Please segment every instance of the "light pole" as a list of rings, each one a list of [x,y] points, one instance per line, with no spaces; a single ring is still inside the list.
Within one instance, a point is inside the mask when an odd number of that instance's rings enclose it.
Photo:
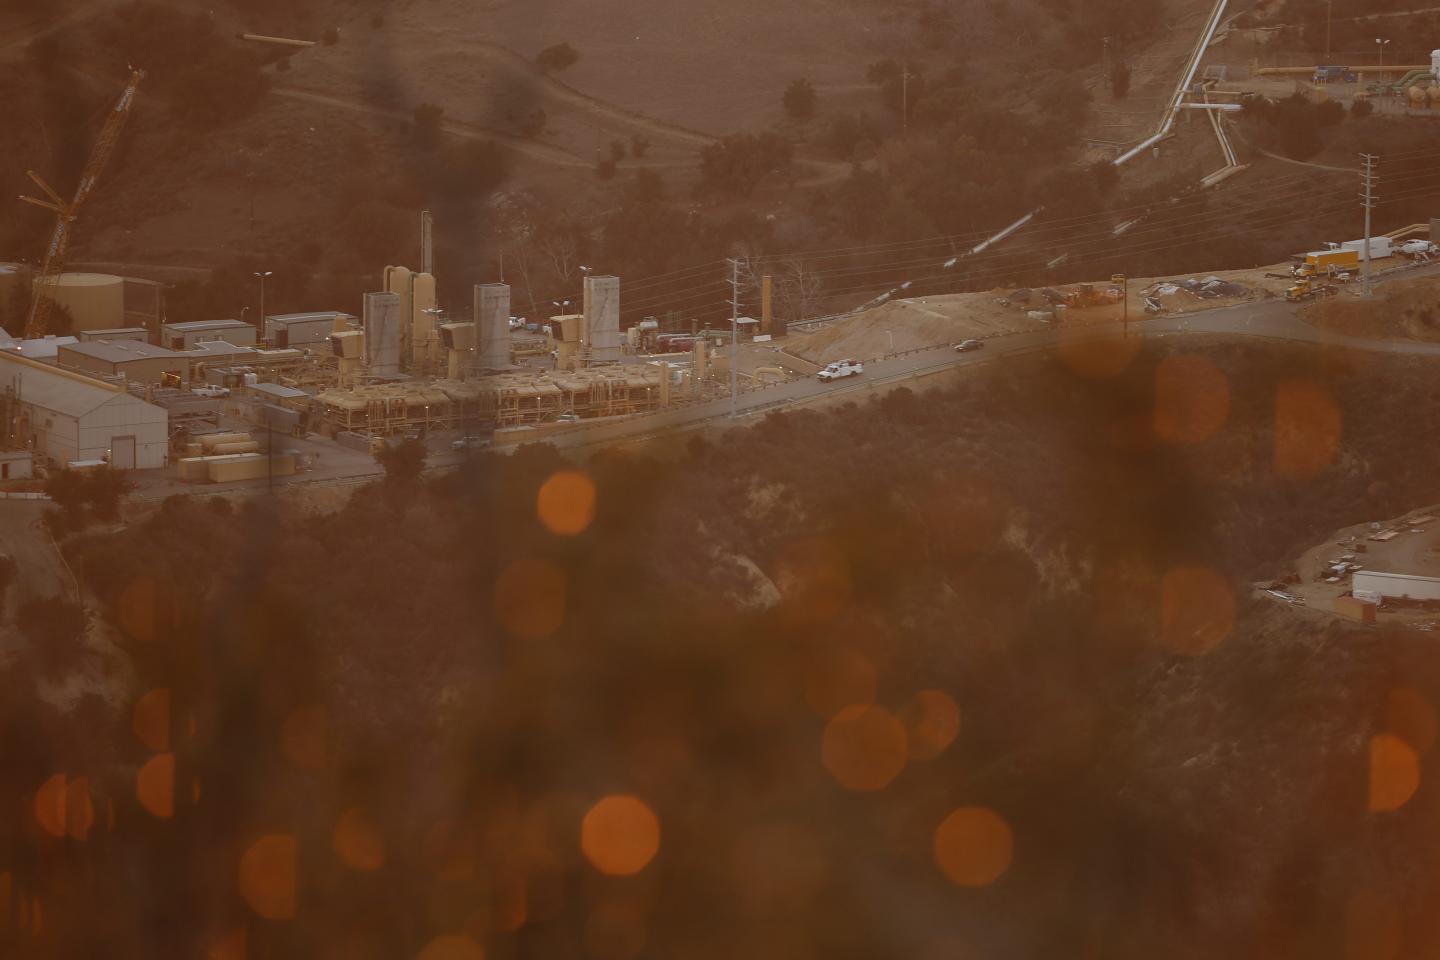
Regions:
[[[1380,81],[1383,82],[1383,55],[1385,47],[1391,41],[1388,39],[1376,38],[1375,41],[1379,52],[1378,75]]]
[[[1111,279],[1112,284],[1118,285],[1122,291],[1122,338],[1128,337],[1128,280],[1125,274],[1114,274]]]
[[[273,274],[273,271],[265,271],[261,272],[254,272],[252,275],[259,279],[260,285],[259,326],[263,329],[265,314],[264,303],[265,279]]]

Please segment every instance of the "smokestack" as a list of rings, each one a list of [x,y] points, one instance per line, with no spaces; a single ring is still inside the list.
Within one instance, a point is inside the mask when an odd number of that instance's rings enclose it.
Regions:
[[[511,292],[508,284],[475,284],[473,296],[474,319],[478,341],[477,362],[479,367],[487,369],[501,369],[511,365],[509,320],[511,304]]]
[[[618,362],[621,358],[621,340],[619,326],[619,278],[612,276],[592,276],[585,277],[583,306],[585,328],[591,360],[595,362]]]
[[[773,284],[771,275],[764,275],[762,279],[762,305],[761,328],[762,333],[773,336],[772,297],[772,290]]]

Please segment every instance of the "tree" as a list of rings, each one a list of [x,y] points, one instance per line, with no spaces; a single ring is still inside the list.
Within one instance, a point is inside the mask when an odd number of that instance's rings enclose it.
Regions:
[[[394,486],[408,486],[418,481],[425,468],[427,449],[420,439],[408,438],[397,444],[384,446],[375,457],[385,470],[387,484]]]
[[[748,197],[765,177],[789,166],[793,156],[793,146],[773,133],[767,132],[758,136],[750,134],[735,134],[704,148],[701,153],[701,178],[704,186],[718,192]]]
[[[562,42],[543,49],[537,56],[535,61],[543,69],[550,71],[562,71],[571,66],[579,60],[580,54],[567,42]]]
[[[800,320],[807,317],[811,301],[819,291],[820,279],[815,270],[803,259],[795,258],[785,264],[776,282],[778,293],[786,315],[792,320]]]
[[[787,87],[782,97],[782,105],[787,116],[794,120],[801,121],[809,120],[815,115],[818,97],[814,87],[808,78],[800,78],[791,82]]]
[[[1375,109],[1371,100],[1358,98],[1353,101],[1350,110],[1352,119],[1362,119],[1371,115]]]
[[[440,139],[442,127],[443,107],[426,102],[421,104],[414,109],[412,129],[415,142],[426,149],[433,147]]]

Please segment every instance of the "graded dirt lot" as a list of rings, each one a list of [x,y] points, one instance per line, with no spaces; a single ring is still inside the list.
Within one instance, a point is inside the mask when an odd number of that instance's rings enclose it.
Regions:
[[[1408,279],[1394,281],[1384,292],[1369,300],[1346,297],[1315,303],[1302,310],[1303,318],[1320,328],[1365,337],[1401,339],[1434,342],[1440,341],[1440,289],[1432,279]],[[1375,269],[1380,270],[1397,261],[1395,257],[1375,262]]]
[[[821,364],[847,357],[865,359],[973,338],[982,339],[1049,327],[1055,322],[1068,326],[1121,321],[1125,309],[1120,303],[1064,310],[1056,321],[1032,319],[1028,312],[1044,304],[1035,296],[1029,305],[1009,305],[1007,298],[1014,290],[1007,289],[897,300],[831,323],[814,332],[792,334],[786,341],[786,350],[811,362]],[[1134,278],[1129,283],[1129,317],[1143,317],[1145,296],[1153,296],[1161,305],[1163,315],[1179,315],[1283,295],[1291,280],[1265,276],[1289,270],[1287,264],[1247,270],[1231,270],[1163,278]],[[1200,296],[1181,286],[1182,282],[1217,280],[1244,288],[1241,295]],[[1052,287],[1061,293],[1077,289],[1075,284]],[[1109,286],[1097,280],[1096,288]]]
[[[1377,532],[1370,521],[1340,528],[1318,545],[1308,550],[1296,560],[1294,570],[1301,582],[1285,585],[1285,591],[1304,600],[1307,607],[1330,614],[1334,600],[1352,590],[1352,576],[1346,575],[1333,583],[1326,582],[1327,567],[1345,556],[1354,554],[1354,562],[1369,570],[1425,576],[1440,576],[1440,520],[1440,504],[1412,511],[1392,521],[1377,521],[1381,531],[1397,531],[1393,537],[1383,541],[1371,539]],[[1382,610],[1378,621],[1425,625],[1437,621],[1435,612],[1402,608]]]

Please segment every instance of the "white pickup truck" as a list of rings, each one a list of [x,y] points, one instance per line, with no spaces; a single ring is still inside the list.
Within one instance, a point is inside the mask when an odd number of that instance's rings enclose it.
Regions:
[[[817,379],[823,382],[829,382],[850,376],[863,374],[863,362],[853,359],[846,359],[832,363],[817,373]]]

